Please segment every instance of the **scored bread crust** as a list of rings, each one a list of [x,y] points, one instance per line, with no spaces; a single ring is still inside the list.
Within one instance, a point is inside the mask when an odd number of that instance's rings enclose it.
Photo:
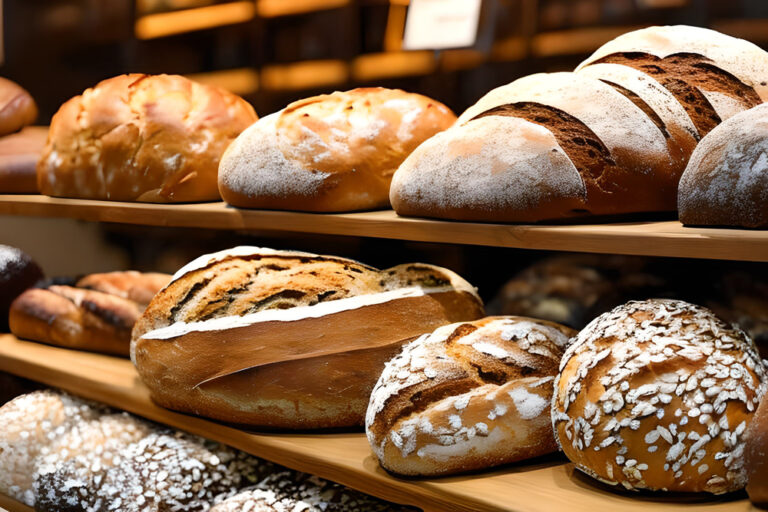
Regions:
[[[644,301],[632,301],[596,318],[575,337],[562,358],[552,403],[552,418],[556,436],[565,455],[582,471],[603,482],[633,490],[637,489],[721,493],[739,490],[745,486],[745,471],[743,465],[744,433],[766,388],[766,370],[753,343],[743,332],[724,323],[707,309],[677,300],[652,299]]]
[[[35,101],[28,92],[16,83],[4,78],[0,77],[0,136],[4,136],[18,131],[24,127],[34,122],[37,117],[38,111]]]
[[[687,167],[680,180],[678,192],[678,208],[680,221],[687,225],[721,225],[754,228],[768,227],[768,105],[760,105],[724,121],[703,138],[693,153]]]
[[[452,125],[456,117],[445,105],[422,95],[383,88],[360,88],[300,100],[256,123],[235,140],[223,157],[219,169],[219,189],[225,201],[237,207],[319,211],[345,211],[389,207],[389,187],[393,173],[406,157],[423,141]]]
[[[37,167],[38,186],[41,193],[54,196],[164,203],[218,200],[217,174],[220,157],[231,141],[258,118],[252,107],[244,100],[222,89],[197,83],[177,75],[157,75],[129,74],[107,79],[66,102],[52,118],[48,140]]]
[[[287,428],[316,428],[361,425],[370,391],[384,364],[405,342],[440,325],[464,319],[476,319],[483,315],[482,304],[471,285],[449,270],[424,264],[408,264],[381,271],[348,259],[257,248],[238,248],[199,259],[177,273],[174,280],[155,297],[133,329],[132,359],[156,402],[163,406],[236,423]]]
[[[523,317],[489,317],[476,321],[443,326],[405,346],[400,354],[387,364],[371,395],[366,417],[366,432],[372,448],[383,467],[392,472],[409,475],[437,475],[470,471],[542,455],[556,450],[550,416],[552,385],[563,349],[575,331],[556,323]]]

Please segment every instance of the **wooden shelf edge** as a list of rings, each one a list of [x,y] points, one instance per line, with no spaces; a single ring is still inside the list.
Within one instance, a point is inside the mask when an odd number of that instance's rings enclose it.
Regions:
[[[0,510],[5,510],[9,512],[34,512],[34,509],[12,498],[2,494],[0,494]]]
[[[768,231],[719,228],[700,228],[684,227],[678,221],[626,222],[595,224],[550,225],[516,225],[461,222],[399,217],[393,210],[332,214],[320,214],[282,211],[237,209],[220,202],[172,205],[53,198],[39,195],[0,195],[0,214],[28,216],[69,218],[83,220],[153,226],[207,228],[212,229],[282,231],[408,240],[413,241],[563,251],[768,262]]]

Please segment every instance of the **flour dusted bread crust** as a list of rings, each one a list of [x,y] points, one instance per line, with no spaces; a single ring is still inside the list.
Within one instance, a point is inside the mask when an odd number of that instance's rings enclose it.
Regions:
[[[155,273],[144,274],[134,271],[124,271],[89,275],[79,280],[75,286],[53,285],[46,288],[33,288],[25,291],[11,304],[9,318],[11,331],[18,337],[65,347],[127,356],[129,352],[132,328],[155,293],[168,283],[170,275]]]
[[[176,75],[157,75],[129,74],[107,79],[66,102],[53,117],[47,143],[37,167],[38,186],[41,193],[53,196],[165,203],[218,200],[217,173],[220,158],[229,143],[258,118],[251,106],[242,99],[222,89],[200,84]]]
[[[410,475],[441,475],[480,469],[546,454],[556,450],[550,415],[552,385],[564,346],[575,331],[555,323],[522,317],[489,317],[476,321],[443,326],[405,346],[400,354],[388,362],[372,393],[366,417],[366,432],[372,448],[384,468],[396,473]]]
[[[361,425],[370,392],[385,362],[392,357],[403,343],[446,323],[479,318],[483,313],[482,304],[471,285],[449,270],[424,264],[406,264],[381,271],[349,259],[251,247],[240,247],[200,257],[180,270],[166,288],[157,294],[133,329],[132,358],[153,399],[162,406],[236,423],[289,428],[316,428]]]
[[[30,94],[20,86],[10,80],[0,77],[0,136],[7,135],[20,130],[24,127],[34,122],[37,117],[38,112],[36,104]]]
[[[389,207],[389,188],[392,175],[404,159],[421,143],[436,133],[448,128],[455,120],[454,114],[442,104],[422,95],[382,88],[362,88],[313,97],[298,101],[256,123],[235,140],[223,157],[219,169],[219,187],[222,197],[231,205],[240,207],[316,211],[345,211]]]
[[[565,352],[555,386],[552,415],[557,438],[566,456],[582,471],[606,483],[636,489],[721,493],[739,490],[747,483],[744,464],[745,432],[766,389],[766,371],[753,343],[742,331],[730,327],[704,308],[676,300],[652,299],[630,302],[598,317],[579,333]]]
[[[480,221],[532,222],[590,215],[607,215],[676,210],[677,183],[698,140],[724,119],[761,103],[768,95],[768,53],[747,42],[704,29],[682,26],[649,28],[622,36],[604,46],[573,73],[534,74],[493,90],[464,112],[450,129],[425,142],[405,160],[393,177],[390,199],[398,214]]]
[[[687,225],[721,225],[754,228],[768,228],[768,105],[760,105],[727,120],[704,137],[693,153],[687,167],[680,180],[678,195],[678,206],[680,221]]]

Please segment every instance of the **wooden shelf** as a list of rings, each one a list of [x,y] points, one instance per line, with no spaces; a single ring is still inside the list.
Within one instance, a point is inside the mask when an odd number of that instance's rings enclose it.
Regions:
[[[15,500],[4,495],[0,494],[0,511],[17,512],[34,512],[34,509],[25,505],[22,503]]]
[[[566,509],[570,512],[593,512],[601,510],[656,512],[679,511],[682,504],[690,511],[733,512],[751,510],[743,494],[723,497],[687,497],[652,494],[630,494],[614,492],[593,482],[576,471],[571,464],[555,456],[532,463],[520,463],[485,473],[437,479],[398,479],[384,472],[371,455],[365,436],[360,432],[324,434],[308,433],[254,433],[159,408],[150,401],[147,388],[140,381],[130,360],[70,350],[19,340],[11,335],[0,335],[0,370],[21,376],[126,410],[146,418],[210,438],[295,469],[302,470],[395,502],[417,506],[428,512],[450,512],[454,511],[497,512],[504,511],[537,512]]]
[[[514,225],[455,222],[399,217],[391,210],[383,211],[337,214],[319,214],[277,211],[235,209],[222,203],[167,205],[53,198],[39,195],[0,195],[0,214],[71,218],[85,220],[156,226],[190,227],[241,230],[265,230],[383,238],[417,241],[547,250],[754,261],[768,261],[768,231],[685,227],[676,221],[562,225]]]

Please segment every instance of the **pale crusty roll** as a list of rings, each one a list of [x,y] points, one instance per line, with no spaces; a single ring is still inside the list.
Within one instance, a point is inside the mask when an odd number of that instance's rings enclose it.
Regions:
[[[423,141],[454,124],[455,115],[443,104],[422,95],[382,88],[362,88],[313,97],[292,103],[279,112],[264,118],[242,133],[232,144],[222,158],[219,168],[219,188],[224,201],[239,207],[314,211],[346,211],[389,207],[389,188],[393,173],[406,157]]]
[[[680,221],[687,225],[721,225],[754,228],[768,228],[768,105],[761,105],[736,115],[721,124],[704,137],[693,153],[687,167],[680,180],[678,192],[678,208]]]
[[[556,450],[550,419],[550,406],[553,382],[563,349],[574,331],[556,323],[522,317],[488,317],[477,321],[443,326],[405,346],[402,352],[388,363],[372,393],[366,417],[366,432],[372,448],[383,467],[392,472],[408,475],[440,475],[480,469],[546,454]]]
[[[218,200],[217,173],[220,158],[229,143],[258,118],[252,107],[244,100],[222,89],[197,83],[177,75],[157,75],[129,74],[107,79],[64,103],[52,119],[47,143],[37,167],[37,181],[40,192],[50,196],[166,203]]]
[[[181,269],[166,288],[157,294],[133,329],[132,358],[153,399],[162,406],[235,423],[286,428],[316,428],[361,425],[370,392],[386,361],[396,354],[402,344],[441,325],[465,319],[476,319],[483,315],[482,303],[471,286],[451,271],[425,264],[407,264],[381,271],[346,258],[250,247],[239,248],[203,256]]]
[[[633,490],[637,489],[721,493],[742,489],[747,484],[744,463],[745,431],[767,386],[766,371],[753,343],[743,332],[724,323],[707,309],[677,300],[652,299],[644,301],[632,301],[598,317],[577,335],[563,356],[552,402],[552,417],[556,435],[564,453],[580,470],[605,483]]]

